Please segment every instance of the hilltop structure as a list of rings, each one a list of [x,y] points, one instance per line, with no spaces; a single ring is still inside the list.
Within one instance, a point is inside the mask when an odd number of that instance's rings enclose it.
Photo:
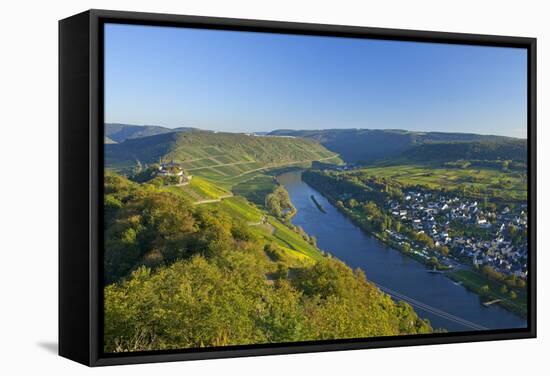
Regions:
[[[159,163],[159,170],[158,174],[161,176],[168,176],[177,178],[178,183],[176,184],[182,185],[186,185],[191,181],[192,177],[191,175],[187,175],[181,166],[173,161],[166,163]]]

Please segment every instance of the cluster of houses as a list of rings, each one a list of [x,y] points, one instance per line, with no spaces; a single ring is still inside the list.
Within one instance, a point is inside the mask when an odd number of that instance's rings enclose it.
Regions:
[[[442,195],[435,197],[429,192],[409,191],[404,194],[403,200],[388,200],[386,209],[390,212],[392,216],[413,229],[418,233],[424,233],[431,237],[436,247],[445,246],[450,250],[452,255],[462,261],[468,261],[477,266],[489,265],[498,272],[523,278],[527,277],[527,240],[513,242],[508,230],[512,225],[519,233],[527,230],[527,210],[526,205],[519,205],[512,210],[508,206],[498,211],[483,210],[476,200]],[[452,236],[451,225],[457,223],[477,231],[468,231],[468,235]],[[388,230],[389,235],[397,241],[402,242],[408,240],[401,234]],[[433,254],[425,248],[413,251],[426,258]]]

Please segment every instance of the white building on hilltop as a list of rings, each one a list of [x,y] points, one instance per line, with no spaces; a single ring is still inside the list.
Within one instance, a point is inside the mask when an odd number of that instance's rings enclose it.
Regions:
[[[176,163],[173,160],[167,163],[160,163],[158,175],[163,176],[173,176],[177,178],[179,184],[184,185],[189,183],[192,177],[191,175],[186,175],[183,169],[180,165]]]

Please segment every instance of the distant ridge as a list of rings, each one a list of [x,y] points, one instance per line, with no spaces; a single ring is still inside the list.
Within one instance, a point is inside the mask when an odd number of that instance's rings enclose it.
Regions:
[[[475,160],[510,160],[527,163],[527,145],[526,141],[517,139],[506,139],[508,140],[471,142],[430,142],[419,145],[404,151],[401,156],[404,160],[429,162],[438,161]]]
[[[137,125],[110,123],[105,125],[105,144],[110,146],[107,151],[108,160],[113,164],[128,163],[137,159],[150,162],[161,157],[183,157],[186,153],[176,152],[184,143],[189,150],[193,150],[195,145],[184,142],[183,138],[175,137],[177,133],[193,134],[192,139],[214,152],[219,145],[224,151],[231,150],[237,153],[239,161],[245,155],[255,154],[261,150],[252,150],[257,147],[261,148],[278,142],[278,151],[285,149],[284,142],[289,143],[295,147],[294,152],[304,145],[289,141],[288,137],[310,140],[337,154],[347,163],[368,163],[397,158],[413,161],[445,161],[463,158],[480,159],[508,159],[525,162],[527,157],[527,142],[523,139],[501,136],[467,133],[425,132],[394,129],[346,129],[300,130],[281,129],[270,132],[256,132],[248,134],[208,131],[190,127],[169,128],[156,125]],[[285,137],[284,140],[266,143],[258,141],[266,136],[279,136],[274,138]],[[230,144],[234,142],[244,147],[237,150]],[[203,151],[199,153],[202,158],[211,157]],[[256,136],[257,140],[249,139],[250,135]],[[257,155],[254,160],[262,160]],[[163,135],[167,137],[154,138]],[[281,159],[282,155],[274,159]]]
[[[151,136],[161,134],[176,132],[183,132],[193,130],[197,128],[187,127],[169,128],[156,125],[136,125],[116,123],[105,123],[105,143],[113,143],[108,141],[113,141],[116,143],[121,143],[128,139],[132,139]]]
[[[459,142],[466,143],[474,142],[479,143],[492,143],[503,144],[513,142],[515,147],[526,147],[526,140],[502,136],[483,135],[468,133],[422,132],[393,129],[328,129],[324,130],[276,130],[269,133],[269,135],[302,137],[316,140],[330,150],[337,153],[347,162],[353,163],[362,162],[371,162],[400,156],[405,152],[418,146],[430,143],[455,143]],[[420,153],[429,149],[425,148],[413,154],[415,158],[421,158]],[[522,152],[514,148],[515,155]],[[433,146],[430,151],[434,150]]]

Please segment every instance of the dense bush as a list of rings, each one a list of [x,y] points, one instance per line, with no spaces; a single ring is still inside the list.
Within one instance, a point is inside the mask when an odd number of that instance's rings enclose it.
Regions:
[[[278,186],[274,191],[266,196],[265,202],[265,206],[268,211],[273,215],[281,219],[287,219],[291,217],[296,211],[296,210],[291,201],[287,191],[283,186]]]

